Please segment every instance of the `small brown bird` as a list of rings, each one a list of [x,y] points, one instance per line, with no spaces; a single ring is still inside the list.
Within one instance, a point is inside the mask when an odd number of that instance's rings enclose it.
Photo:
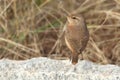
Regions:
[[[78,61],[78,59],[79,53],[80,55],[85,48],[89,39],[89,33],[87,28],[86,23],[82,15],[69,15],[67,18],[67,20],[65,32],[65,41],[67,45],[67,47],[71,50],[72,54],[71,53],[72,64],[74,64],[75,65]]]

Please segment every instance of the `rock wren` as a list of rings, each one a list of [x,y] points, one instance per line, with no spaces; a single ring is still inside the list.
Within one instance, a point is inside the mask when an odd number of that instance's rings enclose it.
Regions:
[[[67,18],[66,26],[65,33],[65,41],[67,46],[71,51],[72,52],[71,55],[72,64],[74,64],[74,65],[78,62],[78,58],[79,54],[81,54],[83,50],[84,50],[88,42],[89,38],[89,32],[87,28],[86,23],[82,15],[69,15]]]

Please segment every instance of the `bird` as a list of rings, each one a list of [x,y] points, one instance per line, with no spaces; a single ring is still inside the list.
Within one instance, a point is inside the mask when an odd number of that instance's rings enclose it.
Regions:
[[[82,54],[82,52],[86,47],[87,44],[89,40],[89,33],[84,17],[80,14],[71,14],[67,16],[66,26],[65,31],[65,42],[68,48],[71,52],[71,56],[72,64],[74,65],[79,62],[78,61],[79,54]]]

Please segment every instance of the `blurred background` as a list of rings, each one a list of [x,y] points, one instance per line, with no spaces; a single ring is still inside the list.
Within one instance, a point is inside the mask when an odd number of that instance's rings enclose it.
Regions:
[[[83,14],[85,18],[90,35],[90,39],[86,48],[83,53],[83,59],[92,61],[98,63],[108,64],[113,64],[120,65],[120,0],[0,0],[0,59],[4,58],[8,58],[14,60],[24,60],[28,59],[42,56],[45,57],[49,57],[55,59],[68,59],[69,56],[71,52],[70,51],[66,46],[64,41],[64,37],[63,37],[59,39],[59,37],[62,32],[64,26],[66,22],[66,17],[67,13],[70,13],[75,12],[79,14]]]

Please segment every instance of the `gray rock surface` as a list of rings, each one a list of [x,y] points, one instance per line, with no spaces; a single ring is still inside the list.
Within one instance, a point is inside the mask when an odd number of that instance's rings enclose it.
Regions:
[[[42,58],[34,58],[29,60],[21,61],[16,61],[4,59],[0,60],[0,80],[120,80],[120,67],[115,65],[99,65],[88,61],[82,60],[84,61],[79,61],[79,63],[75,65],[75,66],[71,64],[69,60],[56,60],[40,57]]]

